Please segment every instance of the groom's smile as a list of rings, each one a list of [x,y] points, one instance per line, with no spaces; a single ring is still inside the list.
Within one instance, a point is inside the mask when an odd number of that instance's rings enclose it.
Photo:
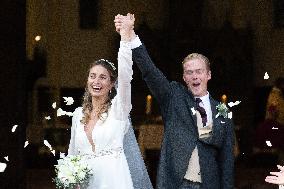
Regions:
[[[211,73],[206,66],[206,63],[200,59],[199,58],[195,58],[184,63],[183,66],[184,71],[183,74],[183,78],[188,88],[193,94],[196,97],[201,97],[206,95],[207,93],[207,84],[208,82],[211,78]]]

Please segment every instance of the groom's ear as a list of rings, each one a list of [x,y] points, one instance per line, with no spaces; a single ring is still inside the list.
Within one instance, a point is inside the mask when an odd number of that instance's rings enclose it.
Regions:
[[[212,79],[211,78],[211,70],[209,70],[208,73],[208,80]]]

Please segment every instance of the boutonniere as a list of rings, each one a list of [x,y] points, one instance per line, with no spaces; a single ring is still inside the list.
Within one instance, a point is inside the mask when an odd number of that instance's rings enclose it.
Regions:
[[[232,117],[232,112],[229,112],[229,110],[225,103],[219,103],[216,107],[216,108],[218,112],[216,116],[216,118],[219,116],[224,116],[222,117],[227,118],[231,119]]]

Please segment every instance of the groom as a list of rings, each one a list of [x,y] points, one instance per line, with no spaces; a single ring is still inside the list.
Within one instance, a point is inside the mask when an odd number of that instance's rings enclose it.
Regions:
[[[234,143],[234,127],[231,119],[226,118],[222,116],[215,116],[219,113],[215,107],[219,104],[209,94],[207,90],[207,84],[211,77],[210,64],[208,59],[203,55],[196,53],[189,54],[182,62],[183,70],[183,79],[186,84],[186,87],[179,83],[174,81],[170,82],[154,64],[148,54],[147,50],[133,30],[134,26],[134,15],[128,14],[127,16],[117,15],[114,20],[117,32],[126,32],[131,40],[133,60],[138,66],[147,85],[159,103],[164,123],[164,137],[162,146],[157,178],[157,189],[189,189],[193,188],[208,189],[232,189],[234,186],[233,176],[234,166],[233,147]]]

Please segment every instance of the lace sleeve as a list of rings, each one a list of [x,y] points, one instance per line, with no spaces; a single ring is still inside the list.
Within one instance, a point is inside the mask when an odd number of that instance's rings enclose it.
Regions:
[[[78,149],[76,149],[75,139],[75,135],[77,123],[79,108],[78,108],[74,111],[72,119],[71,134],[69,146],[68,151],[68,155],[77,155],[78,153]]]
[[[115,109],[115,114],[117,119],[120,120],[127,120],[132,107],[131,100],[131,83],[133,72],[132,67],[133,63],[132,58],[132,53],[131,49],[130,44],[129,42],[121,41],[119,50],[118,55],[118,83],[116,100]]]

